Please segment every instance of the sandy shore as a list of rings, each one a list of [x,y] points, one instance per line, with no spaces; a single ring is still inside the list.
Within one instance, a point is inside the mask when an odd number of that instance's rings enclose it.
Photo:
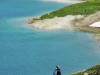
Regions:
[[[51,19],[47,19],[36,21],[33,22],[35,23],[29,24],[29,25],[35,28],[39,29],[48,30],[63,29],[72,29],[73,27],[86,26],[90,26],[96,22],[100,21],[100,11],[98,12],[88,16],[82,15],[70,15],[63,17],[56,17]]]
[[[48,19],[40,20],[31,24],[30,25],[35,28],[40,29],[49,30],[62,29],[72,29],[74,26],[74,22],[75,20],[79,20],[85,17],[81,15],[72,16],[74,15],[67,15],[69,16],[61,17],[54,17],[56,18]]]

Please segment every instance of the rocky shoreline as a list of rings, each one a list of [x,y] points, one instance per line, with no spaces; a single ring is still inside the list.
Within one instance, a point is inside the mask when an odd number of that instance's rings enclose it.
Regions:
[[[65,29],[69,29],[82,31],[86,32],[90,32],[95,33],[96,37],[97,35],[96,39],[100,40],[100,27],[94,27],[96,26],[92,27],[91,26],[92,24],[96,22],[99,22],[100,20],[100,11],[96,12],[94,14],[86,16],[87,15],[68,15],[64,17],[56,17],[51,19],[37,20],[29,20],[30,23],[28,24],[34,28],[42,30],[50,30]]]
[[[40,29],[47,30],[62,29],[67,29],[75,27],[77,28],[80,27],[91,27],[92,29],[91,24],[92,24],[96,22],[99,22],[100,20],[100,11],[98,12],[97,12],[91,15],[85,16],[87,15],[68,15],[64,17],[56,17],[51,19],[37,20],[30,20],[28,21],[33,21],[29,23],[29,25],[35,28]],[[93,27],[96,28],[100,28],[98,27]]]

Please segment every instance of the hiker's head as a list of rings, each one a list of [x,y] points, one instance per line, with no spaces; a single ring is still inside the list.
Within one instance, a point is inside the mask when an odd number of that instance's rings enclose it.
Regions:
[[[56,67],[58,70],[59,66],[59,65],[57,65]]]

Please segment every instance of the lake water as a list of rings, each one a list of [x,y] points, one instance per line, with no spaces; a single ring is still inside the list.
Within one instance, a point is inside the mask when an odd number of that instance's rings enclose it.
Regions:
[[[45,2],[33,0],[1,0],[0,3],[0,75],[52,75],[55,67],[56,65],[60,65],[62,71],[62,75],[69,75],[74,72],[81,70],[100,63],[100,53],[99,42],[93,39],[92,34],[69,30],[60,30],[48,31],[36,30],[27,25],[27,20],[21,18],[36,16],[38,16],[44,13],[63,7],[70,4],[64,4],[49,2]]]

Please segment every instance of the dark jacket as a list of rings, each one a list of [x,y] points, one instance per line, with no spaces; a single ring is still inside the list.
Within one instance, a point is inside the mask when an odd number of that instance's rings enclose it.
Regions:
[[[53,74],[54,75],[61,75],[61,71],[60,68],[56,68]]]

